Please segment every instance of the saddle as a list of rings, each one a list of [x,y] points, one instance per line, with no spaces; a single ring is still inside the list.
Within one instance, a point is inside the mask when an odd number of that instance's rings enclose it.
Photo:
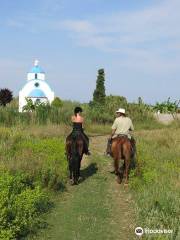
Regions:
[[[81,130],[79,129],[73,129],[73,130],[70,135],[70,136],[73,140],[80,136],[81,136],[83,140],[83,134]]]
[[[115,138],[111,139],[108,139],[107,147],[106,150],[106,154],[112,155],[111,148],[112,143],[113,139],[117,139],[118,138],[122,139],[123,138],[129,141],[131,144],[132,155],[134,155],[136,151],[135,142],[134,138],[132,137],[130,140],[126,134],[118,134]]]
[[[118,134],[116,138],[125,138],[129,140],[130,140],[126,134]]]

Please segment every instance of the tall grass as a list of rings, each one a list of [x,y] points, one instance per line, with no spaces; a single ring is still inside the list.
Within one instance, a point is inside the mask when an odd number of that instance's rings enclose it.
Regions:
[[[41,106],[36,109],[36,111],[32,112],[26,112],[20,113],[18,112],[18,108],[13,105],[9,105],[6,107],[0,107],[0,124],[1,126],[30,125],[35,125],[33,124],[40,125],[45,125],[50,123],[53,124],[59,124],[66,123],[66,125],[70,124],[71,120],[71,115],[73,114],[73,110],[76,105],[80,105],[78,103],[69,101],[65,101],[64,100],[62,108],[52,107],[47,107]]]
[[[35,231],[40,223],[40,214],[48,210],[50,202],[49,193],[54,190],[55,191],[64,189],[67,179],[67,161],[64,152],[64,141],[62,128],[57,129],[50,133],[50,128],[47,132],[45,126],[38,129],[37,127],[33,130],[26,127],[14,127],[10,128],[4,127],[0,127],[0,209],[0,239],[8,240],[13,239],[20,239],[20,237],[25,236],[30,232]]]
[[[0,169],[4,171],[8,171],[12,173],[17,172],[24,172],[28,174],[34,181],[38,181],[44,187],[57,188],[62,185],[67,173],[67,162],[65,157],[64,146],[64,138],[60,136],[54,136],[43,133],[47,131],[45,128],[41,129],[42,135],[36,133],[30,132],[30,129],[24,130],[22,133],[22,128],[0,128]]]
[[[144,228],[155,229],[169,229],[173,230],[173,234],[165,235],[164,236],[149,234],[151,235],[145,235],[144,239],[150,239],[154,237],[157,239],[180,239],[180,201],[179,203],[180,195],[180,187],[179,183],[180,179],[180,129],[161,129],[163,130],[145,131],[139,132],[137,137],[138,161],[138,167],[136,171],[131,173],[134,177],[131,182],[131,186],[134,191],[134,195],[136,204],[136,209],[138,216],[137,224]]]
[[[13,105],[9,105],[6,107],[0,107],[0,126],[21,126],[44,125],[60,125],[64,124],[67,126],[71,126],[71,115],[73,114],[73,110],[75,106],[80,105],[83,107],[83,114],[85,118],[86,128],[92,132],[93,126],[104,126],[104,130],[109,124],[109,129],[112,124],[115,118],[115,112],[119,106],[113,105],[112,108],[108,105],[108,107],[104,106],[105,107],[97,107],[95,108],[91,107],[87,104],[82,104],[75,102],[67,101],[63,101],[63,106],[59,108],[55,107],[39,107],[33,112],[27,112],[19,113],[17,107]],[[130,104],[126,103],[127,116],[128,116],[132,119],[136,129],[147,129],[162,128],[162,124],[158,123],[149,107],[143,104]],[[100,132],[101,132],[102,127],[97,128],[97,132],[99,128]]]

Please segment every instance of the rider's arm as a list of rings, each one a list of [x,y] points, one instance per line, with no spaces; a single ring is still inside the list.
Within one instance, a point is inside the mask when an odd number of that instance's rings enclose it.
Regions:
[[[71,116],[71,122],[74,122],[75,121],[75,117],[73,116]]]
[[[116,118],[112,126],[112,131],[110,137],[111,139],[115,133],[115,132],[117,128],[117,121]]]
[[[131,120],[130,121],[130,126],[129,130],[132,131],[134,131],[134,127]]]
[[[80,123],[84,123],[84,118],[82,116],[80,121],[82,122]]]
[[[112,138],[115,133],[116,129],[112,129],[112,134],[111,132],[110,138]]]

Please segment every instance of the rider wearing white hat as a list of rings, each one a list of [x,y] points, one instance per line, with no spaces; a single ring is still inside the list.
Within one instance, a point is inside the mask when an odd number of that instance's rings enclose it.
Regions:
[[[130,140],[133,144],[134,140],[131,136],[129,132],[134,130],[134,125],[133,127],[132,120],[128,117],[126,116],[126,112],[124,108],[119,108],[116,112],[117,116],[112,126],[112,132],[110,138],[108,142],[107,150],[107,154],[111,153],[110,152],[111,139],[122,135],[126,135]]]
[[[120,108],[116,111],[117,117],[114,122],[112,126],[112,132],[111,137],[114,138],[118,136],[119,135],[127,135],[128,138],[131,139],[130,131],[133,131],[134,129],[134,127],[130,118],[128,116],[127,118],[125,114],[125,110],[124,108]]]
[[[119,108],[116,112],[116,113],[120,113],[125,114],[125,109],[123,108]]]

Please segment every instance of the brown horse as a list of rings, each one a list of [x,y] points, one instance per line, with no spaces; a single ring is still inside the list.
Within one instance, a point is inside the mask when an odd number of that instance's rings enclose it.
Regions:
[[[84,152],[84,141],[81,132],[76,132],[76,133],[74,136],[73,134],[69,135],[66,139],[66,153],[69,166],[70,176],[70,181],[72,185],[74,185],[78,184],[78,181],[80,176],[80,172],[81,162]]]
[[[126,135],[122,135],[117,137],[112,140],[111,150],[111,154],[114,160],[114,165],[115,173],[117,176],[117,182],[120,183],[122,182],[123,176],[125,176],[125,184],[129,183],[128,182],[128,175],[130,167],[130,163],[132,154],[132,148],[131,143],[127,136]],[[124,160],[125,165],[124,174],[121,171],[120,173],[119,162],[121,159]]]

